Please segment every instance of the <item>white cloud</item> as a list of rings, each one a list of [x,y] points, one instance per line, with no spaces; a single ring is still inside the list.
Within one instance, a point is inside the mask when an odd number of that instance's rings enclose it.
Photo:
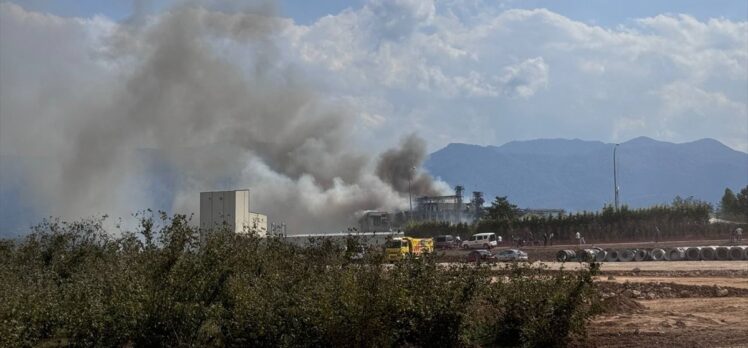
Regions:
[[[548,66],[544,61],[542,57],[530,58],[518,64],[510,66],[504,68],[504,73],[500,80],[504,85],[504,89],[508,95],[526,98],[530,97],[536,93],[536,91],[548,85]]]
[[[748,22],[723,19],[698,20],[688,15],[666,14],[639,19],[615,28],[586,24],[547,10],[499,9],[487,3],[458,1],[372,0],[361,8],[327,16],[307,26],[290,23],[276,36],[279,63],[298,63],[323,92],[350,105],[362,148],[381,148],[404,133],[416,130],[431,141],[432,148],[457,140],[498,144],[518,138],[557,137],[614,140],[627,136],[667,134],[671,141],[686,141],[710,136],[742,150],[748,150]],[[12,60],[12,55],[2,54],[5,61],[14,65],[14,71],[53,76],[60,73],[44,54],[29,47],[58,47],[60,62],[72,71],[86,71],[80,78],[81,93],[95,88],[96,80],[113,76],[109,72],[127,68],[125,61],[113,66],[111,60],[96,58],[109,52],[96,42],[111,33],[118,24],[101,17],[64,21],[64,29],[58,29],[55,39],[33,33],[44,26],[61,25],[60,19],[24,11],[16,5],[4,3],[1,12],[4,24],[3,45],[14,34],[6,29],[18,23],[28,32],[23,36],[36,46],[21,46],[40,57],[25,64]],[[30,100],[34,93],[5,90],[4,98],[22,97],[11,106],[21,108],[24,100]],[[34,81],[22,81],[13,73],[2,76],[6,83],[20,81],[17,88],[32,89]],[[52,109],[47,115],[38,115],[41,121],[59,117]],[[10,141],[6,130],[1,141]]]
[[[433,136],[432,147],[441,146],[450,139],[470,139],[470,128],[492,129],[493,143],[502,143],[516,138],[559,137],[611,140],[623,134],[633,136],[666,134],[672,141],[687,141],[705,137],[713,137],[739,149],[748,150],[748,116],[745,111],[748,98],[748,23],[719,19],[700,21],[690,16],[667,14],[635,20],[631,25],[608,28],[576,21],[544,9],[532,10],[511,9],[498,12],[486,4],[472,4],[472,13],[455,3],[437,2],[435,11],[422,11],[423,15],[414,17],[412,8],[389,9],[388,16],[411,24],[398,23],[408,30],[399,30],[397,40],[382,41],[383,29],[359,23],[371,23],[376,17],[369,6],[325,18],[307,27],[293,40],[308,65],[327,67],[326,79],[342,93],[364,95],[375,94],[397,106],[381,127],[381,131],[400,131],[403,120],[411,115],[421,115],[426,124],[418,128],[427,137]],[[683,84],[704,92],[686,99],[671,86]],[[469,110],[471,127],[454,126],[451,120]]]

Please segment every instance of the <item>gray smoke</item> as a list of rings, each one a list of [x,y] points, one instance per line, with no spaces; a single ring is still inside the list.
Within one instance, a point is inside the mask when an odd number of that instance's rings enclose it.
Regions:
[[[436,186],[431,176],[420,171],[421,166],[426,158],[426,145],[425,141],[414,134],[412,134],[402,139],[400,147],[388,150],[380,155],[376,170],[378,177],[390,185],[397,191],[403,193],[411,192],[414,196],[437,195],[443,191]]]
[[[369,157],[352,149],[352,108],[331,101],[291,62],[283,57],[273,38],[289,23],[264,10],[217,11],[194,5],[182,5],[152,18],[135,20],[119,25],[103,39],[97,58],[117,70],[116,78],[94,82],[95,94],[83,99],[51,101],[65,121],[52,130],[64,140],[48,149],[49,162],[42,173],[28,176],[36,196],[50,203],[54,214],[73,217],[104,212],[123,215],[144,207],[148,198],[163,193],[172,194],[171,209],[176,212],[197,212],[199,191],[250,187],[252,210],[267,213],[272,221],[287,221],[293,233],[328,231],[353,224],[354,213],[369,209],[390,209],[404,206],[410,178],[415,194],[430,194],[439,192],[428,175],[408,169],[421,166],[425,152],[424,142],[412,135],[402,142],[401,149],[389,150],[381,156],[374,176]],[[149,166],[139,159],[141,149],[150,149],[173,175],[168,188],[147,189]],[[19,137],[15,146],[22,149],[24,139]]]

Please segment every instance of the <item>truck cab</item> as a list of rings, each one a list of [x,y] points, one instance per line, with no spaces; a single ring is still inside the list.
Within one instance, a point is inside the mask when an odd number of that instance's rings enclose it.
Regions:
[[[432,238],[423,238],[404,237],[400,238],[394,238],[386,242],[385,249],[386,259],[389,261],[395,261],[400,260],[407,256],[407,255],[418,256],[422,255],[426,253],[430,253],[434,251],[434,243]]]

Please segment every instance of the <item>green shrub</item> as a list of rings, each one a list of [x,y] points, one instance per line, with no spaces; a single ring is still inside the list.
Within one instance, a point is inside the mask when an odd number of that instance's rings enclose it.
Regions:
[[[493,282],[489,268],[438,264],[432,257],[408,258],[393,265],[385,263],[381,253],[367,253],[364,260],[354,262],[338,245],[322,238],[304,249],[276,238],[264,239],[221,231],[201,236],[185,216],[153,215],[146,211],[136,232],[124,232],[115,237],[104,230],[103,219],[67,223],[54,220],[44,221],[22,242],[0,242],[0,342],[0,346],[124,346],[413,346],[538,345],[562,342],[571,334],[583,332],[579,324],[588,313],[584,303],[589,298],[590,271],[553,273],[522,266],[511,268],[508,281]]]

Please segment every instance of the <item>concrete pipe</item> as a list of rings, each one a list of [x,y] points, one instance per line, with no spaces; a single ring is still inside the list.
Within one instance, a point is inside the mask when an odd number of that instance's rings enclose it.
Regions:
[[[724,246],[720,246],[716,248],[716,259],[719,260],[730,260],[730,247]]]
[[[667,254],[664,249],[660,248],[654,248],[650,253],[651,260],[656,261],[661,261],[666,259]]]
[[[685,260],[686,258],[686,248],[678,247],[669,250],[667,254],[667,260],[672,261],[676,261]]]
[[[577,258],[579,261],[588,262],[596,260],[597,253],[600,252],[596,249],[584,249],[576,251]]]
[[[686,249],[686,259],[690,261],[696,261],[701,259],[701,252],[700,254],[701,247],[690,247]]]
[[[619,260],[623,262],[629,262],[634,260],[637,250],[638,249],[624,249],[623,251],[622,249],[620,256],[619,255]]]
[[[634,257],[634,261],[643,261],[648,260],[649,256],[649,253],[647,249],[637,249],[635,252]]]
[[[611,262],[615,262],[619,261],[620,253],[620,251],[615,249],[610,249],[612,250],[609,250],[606,256],[606,261]]]
[[[746,258],[745,253],[747,249],[745,246],[734,246],[729,249],[730,260],[742,260]]]
[[[596,255],[595,261],[598,262],[603,262],[607,260],[607,257],[610,250],[600,250]]]
[[[570,261],[576,259],[576,253],[572,250],[560,250],[557,254],[556,258],[558,262],[563,262]]]
[[[704,246],[706,247],[701,247],[700,254],[702,260],[716,260],[716,251],[717,247],[715,246]]]

